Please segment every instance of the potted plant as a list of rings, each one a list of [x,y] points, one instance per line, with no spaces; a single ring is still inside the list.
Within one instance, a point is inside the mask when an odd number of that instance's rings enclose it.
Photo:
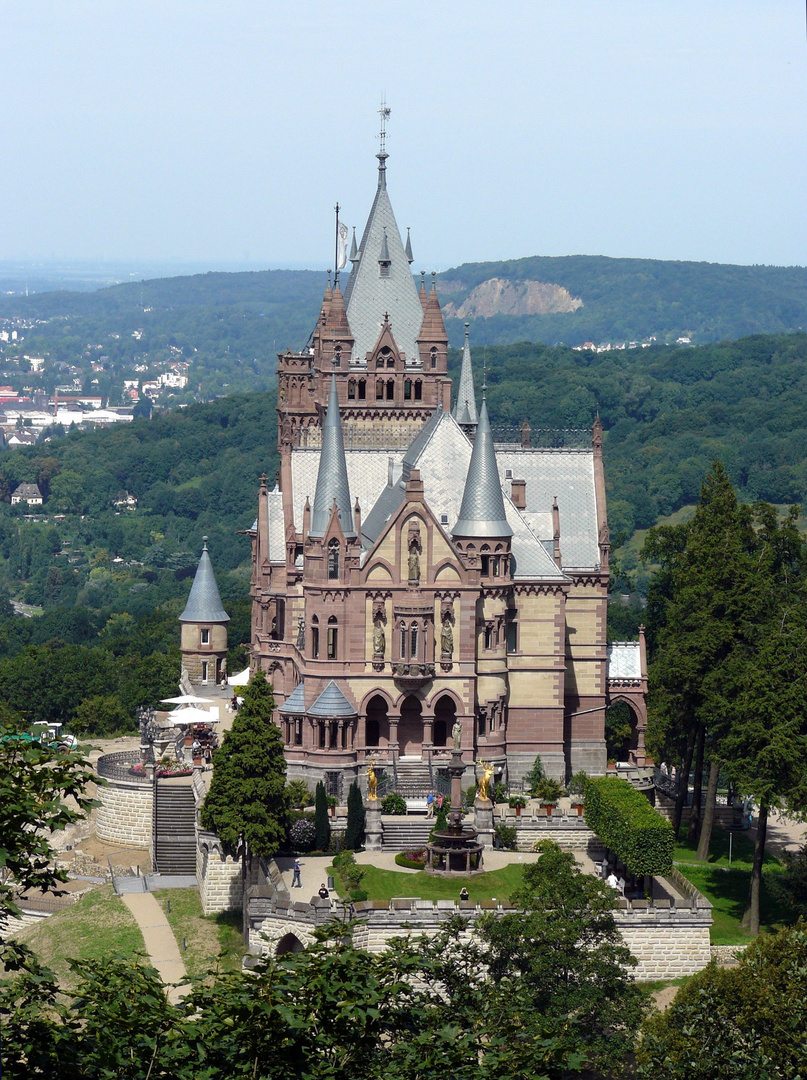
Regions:
[[[327,803],[330,814],[333,818],[335,816],[335,812],[338,801],[336,796],[330,795],[327,798]]]
[[[522,795],[511,795],[508,799],[508,804],[510,808],[514,808],[516,812],[516,816],[520,816],[522,810],[526,805],[526,798]]]
[[[564,793],[563,785],[557,780],[544,776],[534,788],[534,796],[538,799],[541,806],[546,812],[547,817],[551,816],[552,810],[556,805]]]
[[[578,817],[582,816],[584,804],[584,797],[585,785],[587,778],[585,771],[580,771],[572,776],[569,782],[567,790],[571,801],[571,805],[577,812]]]

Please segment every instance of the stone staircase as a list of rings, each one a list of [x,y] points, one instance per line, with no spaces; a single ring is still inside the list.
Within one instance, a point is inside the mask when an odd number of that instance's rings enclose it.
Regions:
[[[432,786],[428,763],[423,761],[419,758],[399,758],[397,762],[397,782],[392,783],[389,790],[393,791],[408,800],[417,799],[423,799],[425,808],[425,798]]]
[[[428,840],[430,832],[434,825],[434,819],[423,816],[391,816],[383,815],[382,819],[383,835],[383,849],[390,851],[399,851],[414,850],[424,847]]]
[[[161,874],[191,875],[196,873],[195,803],[190,777],[159,778],[156,785],[155,808],[155,846],[154,857],[155,869]]]

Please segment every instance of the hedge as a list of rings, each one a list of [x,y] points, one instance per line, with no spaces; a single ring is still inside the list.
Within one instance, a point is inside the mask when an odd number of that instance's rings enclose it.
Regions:
[[[633,788],[628,782],[617,778],[601,777],[586,780],[584,792],[585,798],[584,814],[587,825],[618,858],[636,875],[664,875],[672,869],[674,837],[671,825],[651,805],[645,795]]]

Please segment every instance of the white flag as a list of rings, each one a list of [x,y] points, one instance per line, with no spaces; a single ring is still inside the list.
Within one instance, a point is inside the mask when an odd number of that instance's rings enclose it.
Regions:
[[[338,224],[338,236],[337,249],[338,253],[336,270],[341,270],[345,268],[347,263],[347,247],[348,229],[346,225],[340,221]]]

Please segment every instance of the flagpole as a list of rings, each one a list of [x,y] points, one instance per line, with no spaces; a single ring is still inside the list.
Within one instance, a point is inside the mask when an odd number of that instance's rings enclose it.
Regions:
[[[338,281],[338,276],[339,270],[338,266],[339,262],[339,212],[340,208],[338,202],[335,206],[335,247],[334,270],[334,284],[336,285]]]

